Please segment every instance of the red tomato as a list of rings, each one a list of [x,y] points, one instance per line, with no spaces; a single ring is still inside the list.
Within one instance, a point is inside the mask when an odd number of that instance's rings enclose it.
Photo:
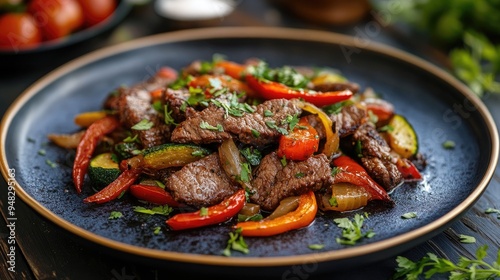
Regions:
[[[8,13],[0,16],[0,49],[7,49],[16,51],[20,49],[32,48],[37,46],[41,42],[42,38],[41,34],[37,26],[35,21],[31,15],[26,13]]]
[[[79,28],[82,27],[84,19],[82,9],[76,0],[34,0],[29,3],[28,10],[33,16],[42,32],[44,40],[51,40],[63,37],[68,35]]]
[[[117,5],[116,0],[78,0],[78,1],[82,8],[84,16],[85,24],[88,26],[92,26],[98,24],[103,21],[107,19],[108,17],[112,15]]]

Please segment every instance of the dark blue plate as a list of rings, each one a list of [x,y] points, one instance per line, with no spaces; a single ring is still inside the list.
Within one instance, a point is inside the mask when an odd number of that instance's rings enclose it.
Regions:
[[[300,266],[312,273],[360,265],[396,255],[438,234],[464,213],[483,193],[494,171],[498,158],[499,142],[495,124],[484,105],[465,87],[445,72],[411,55],[374,43],[359,45],[355,38],[317,31],[258,28],[220,28],[214,29],[190,30],[148,37],[92,53],[60,67],[37,82],[19,97],[3,118],[1,132],[1,164],[3,175],[7,178],[9,168],[15,169],[18,196],[39,213],[83,241],[122,257],[177,268],[194,267],[202,271],[234,272],[258,275],[264,271],[254,268],[267,267],[266,274],[284,275],[292,273],[293,266]],[[79,129],[72,121],[77,113],[99,109],[106,95],[120,85],[131,85],[150,77],[161,67],[167,65],[178,69],[197,59],[210,60],[215,53],[226,55],[228,59],[241,62],[250,57],[262,58],[275,67],[286,64],[337,68],[351,80],[360,84],[363,88],[370,87],[394,104],[397,112],[403,114],[414,126],[420,141],[420,151],[428,160],[423,182],[402,185],[391,194],[397,206],[389,210],[373,204],[357,212],[319,215],[311,226],[269,238],[245,238],[251,252],[245,255],[236,251],[230,258],[221,255],[231,230],[230,224],[180,232],[172,232],[167,229],[164,217],[140,215],[132,211],[132,205],[140,205],[126,195],[122,199],[102,205],[86,205],[81,200],[94,192],[87,183],[81,195],[76,194],[71,179],[72,152],[53,146],[47,139],[48,133],[69,133]],[[364,230],[372,229],[376,234],[354,246],[339,245],[335,240],[342,233],[332,220],[337,217],[353,217],[355,213],[369,213]],[[113,210],[123,212],[123,218],[111,220],[107,218]],[[455,149],[444,149],[442,143],[450,139],[456,143]],[[418,218],[402,219],[401,214],[416,211]],[[325,244],[322,250],[309,250],[310,244]],[[158,225],[162,230],[160,234],[152,233]]]

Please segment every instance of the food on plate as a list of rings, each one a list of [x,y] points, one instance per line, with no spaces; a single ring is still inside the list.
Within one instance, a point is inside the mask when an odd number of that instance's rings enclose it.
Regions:
[[[0,50],[13,50],[15,51],[34,48],[38,47],[41,43],[64,38],[74,33],[99,24],[107,20],[113,13],[117,5],[117,0],[26,0],[22,1],[18,0],[11,0],[9,1],[0,2]]]
[[[359,85],[329,68],[288,66],[272,67],[263,60],[255,58],[239,63],[215,56],[212,61],[195,61],[178,70],[163,66],[152,78],[130,86],[121,86],[107,96],[101,108],[76,115],[75,121],[82,129],[71,134],[51,134],[49,138],[60,147],[77,150],[73,166],[73,177],[76,193],[88,193],[87,176],[94,190],[82,203],[102,204],[109,203],[125,194],[134,203],[146,203],[174,208],[165,225],[175,231],[221,224],[231,225],[245,236],[272,236],[309,225],[319,212],[359,210],[373,202],[390,209],[396,203],[389,194],[406,181],[421,180],[425,160],[418,150],[418,137],[410,122],[387,101],[382,99],[369,88],[362,91]]]

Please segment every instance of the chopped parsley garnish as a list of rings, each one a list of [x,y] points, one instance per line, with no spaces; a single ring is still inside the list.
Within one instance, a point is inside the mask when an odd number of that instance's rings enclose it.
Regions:
[[[127,143],[131,143],[135,142],[138,143],[139,141],[137,133],[136,135],[132,136],[134,137],[128,136],[124,139],[123,138],[123,142]]]
[[[442,148],[449,149],[454,149],[456,145],[454,141],[450,140],[446,140],[448,141],[443,142],[442,146],[444,147]]]
[[[274,113],[273,112],[269,110],[265,110],[264,112],[264,116],[266,117],[270,117],[274,116]]]
[[[254,129],[251,129],[252,136],[256,138],[260,137],[260,132]]]
[[[151,208],[153,209],[148,209],[144,207],[140,206],[134,206],[133,209],[135,212],[140,213],[152,215],[156,215],[154,214],[168,216],[173,210],[173,208],[167,205],[163,205],[165,206],[158,206]]]
[[[203,89],[190,87],[189,90],[190,95],[186,101],[188,106],[189,105],[192,106],[196,106],[200,104],[206,106],[208,105],[207,101],[208,101],[203,91]]]
[[[297,178],[303,178],[305,175],[305,173],[301,172],[299,172],[295,174],[294,177]]]
[[[274,120],[272,121],[267,121],[265,122],[268,127],[272,129],[274,129],[279,132],[279,133],[283,135],[287,135],[289,134],[287,130],[281,127],[277,126],[275,121]]]
[[[142,120],[133,126],[132,125],[131,129],[136,130],[147,130],[151,129],[154,125],[154,123],[149,120],[145,119]]]
[[[335,207],[339,206],[338,205],[338,202],[336,198],[337,197],[332,196],[328,201],[330,206]]]
[[[394,127],[390,125],[385,125],[381,127],[377,130],[380,132],[392,132],[394,129]]]
[[[262,61],[255,66],[247,67],[248,72],[253,75],[257,78],[261,80],[267,80],[281,83],[292,88],[305,88],[308,84],[310,80],[298,72],[293,68],[289,66],[285,66],[277,68],[270,68],[266,62]]]
[[[117,211],[112,211],[109,216],[108,219],[117,219],[122,217],[124,215],[121,212]]]
[[[287,115],[285,121],[284,119],[283,124],[288,124],[290,132],[291,131],[293,131],[293,130],[298,123],[299,121],[298,115],[293,115],[295,116],[289,115]]]
[[[170,83],[169,88],[176,90],[184,88],[186,88],[190,81],[191,82],[193,78],[193,76],[189,75],[185,75],[187,76],[182,76],[180,77],[175,81],[171,84]]]
[[[334,177],[343,170],[341,170],[341,169],[337,167],[333,167],[331,172],[331,176]]]
[[[487,208],[485,211],[486,214],[490,214],[495,213],[497,214],[497,218],[500,219],[500,211],[499,209],[491,208]]]
[[[204,207],[201,207],[199,211],[200,211],[200,216],[207,216],[208,214],[208,208]]]
[[[159,226],[158,226],[153,229],[153,233],[154,235],[158,235],[161,231],[161,227]]]
[[[286,167],[287,163],[287,160],[285,154],[280,160],[282,166],[285,167]]]
[[[191,155],[199,157],[203,157],[205,154],[206,153],[201,150],[197,150],[193,152],[192,151]]]
[[[244,240],[243,236],[241,234],[242,229],[241,228],[237,228],[234,232],[230,232],[229,235],[229,240],[227,241],[227,245],[225,249],[222,252],[223,255],[228,257],[231,256],[231,250],[238,251],[248,255],[249,251],[248,246]]]
[[[39,155],[44,156],[46,155],[46,150],[44,149],[39,149],[38,152]]]
[[[210,130],[216,131],[223,132],[224,130],[221,124],[217,124],[217,126],[213,126],[209,124],[205,121],[202,121],[200,124],[200,128]]]
[[[356,141],[354,149],[357,156],[357,157],[362,158],[363,156],[362,149],[362,145],[361,141],[357,140],[359,141]]]
[[[45,161],[47,165],[51,167],[52,168],[57,168],[58,166],[58,164],[54,162],[49,159],[46,159]]]
[[[225,116],[231,115],[236,117],[240,117],[244,115],[246,113],[251,113],[255,112],[255,109],[250,105],[246,103],[241,103],[237,100],[241,97],[238,94],[235,93],[228,95],[225,95],[229,97],[229,100],[219,100],[213,99],[209,101],[218,107],[223,108],[225,111]]]
[[[459,236],[461,244],[462,243],[466,243],[468,244],[475,243],[476,241],[475,237],[467,235],[461,234]]]
[[[336,238],[337,243],[345,245],[355,245],[359,241],[364,238],[372,238],[375,234],[371,229],[364,233],[363,234],[362,229],[364,221],[364,216],[357,213],[352,221],[347,218],[338,218],[334,220],[338,227],[342,228],[342,238]]]
[[[392,278],[393,279],[420,279],[420,275],[424,275],[426,279],[431,279],[436,274],[449,273],[449,279],[474,279],[479,280],[494,279],[500,275],[500,260],[498,257],[491,265],[484,261],[484,260],[487,255],[487,245],[483,245],[476,250],[475,257],[477,259],[471,259],[461,256],[456,264],[449,260],[450,259],[441,258],[432,253],[427,253],[427,255],[421,259],[415,262],[399,255],[396,259],[398,266],[395,270],[396,271]],[[496,254],[500,256],[500,251]]]
[[[349,100],[345,101],[336,103],[323,107],[322,108],[323,111],[328,115],[336,114],[340,113],[343,107],[349,105],[353,104],[353,101]]]
[[[174,119],[171,115],[172,114],[172,110],[169,110],[168,104],[165,104],[163,107],[164,120],[166,125],[177,125],[177,124]]]
[[[308,248],[312,250],[320,250],[324,248],[326,246],[323,244],[312,244],[308,245]]]
[[[244,157],[250,164],[250,165],[255,166],[259,165],[262,158],[262,156],[261,152],[257,149],[251,146],[240,150],[240,152]]]
[[[242,163],[241,166],[240,180],[247,183],[250,182],[251,170],[250,164],[246,163]]]
[[[417,217],[417,213],[415,212],[406,212],[408,213],[403,213],[405,214],[401,215],[401,218],[406,219],[410,219],[415,218]]]

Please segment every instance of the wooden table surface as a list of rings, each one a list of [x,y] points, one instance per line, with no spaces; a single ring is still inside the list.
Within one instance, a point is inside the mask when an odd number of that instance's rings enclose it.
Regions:
[[[10,104],[31,84],[61,64],[88,52],[131,39],[152,34],[190,28],[213,26],[274,26],[325,30],[342,33],[384,43],[407,51],[441,66],[446,65],[442,55],[420,42],[416,42],[402,33],[378,21],[376,14],[356,24],[341,27],[320,25],[309,23],[293,16],[267,1],[241,0],[232,15],[212,21],[195,24],[183,24],[171,22],[156,15],[153,10],[152,3],[134,7],[121,24],[107,34],[77,45],[51,58],[49,62],[0,75],[0,116],[4,114]],[[38,214],[18,198],[15,203],[17,220],[15,224],[16,243],[15,254],[15,273],[8,271],[10,254],[8,241],[11,228],[7,226],[7,184],[5,180],[0,180],[0,203],[3,219],[0,219],[0,279],[177,279],[186,275],[199,276],[192,272],[169,271],[160,267],[148,266],[117,258],[109,254],[100,252],[97,248],[71,235]],[[400,254],[412,260],[420,259],[428,252],[456,261],[459,256],[473,257],[477,248],[481,245],[488,245],[491,257],[487,259],[490,263],[500,246],[500,219],[494,214],[484,214],[485,209],[489,207],[500,209],[500,169],[497,165],[495,173],[485,192],[473,207],[447,229],[426,242]],[[340,271],[327,275],[312,275],[301,273],[281,277],[285,279],[389,279],[397,265],[394,257],[351,270]],[[497,124],[500,123],[500,96],[487,96],[483,100],[493,116]],[[457,234],[463,234],[475,237],[477,242],[473,244],[464,244],[457,240]],[[435,279],[447,279],[443,274]],[[210,278],[223,278],[213,274]]]

